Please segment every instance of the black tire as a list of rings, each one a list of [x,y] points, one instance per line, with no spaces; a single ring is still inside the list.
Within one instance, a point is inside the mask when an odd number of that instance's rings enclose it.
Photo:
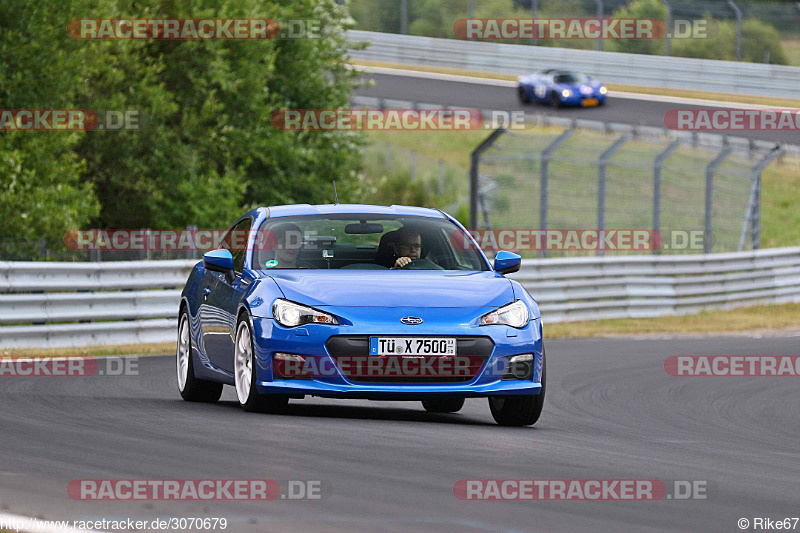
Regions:
[[[195,377],[193,365],[191,333],[189,329],[185,330],[188,337],[188,341],[185,337],[182,344],[183,327],[189,328],[189,318],[188,311],[183,306],[179,320],[178,337],[178,343],[176,351],[176,369],[178,373],[178,388],[182,398],[186,401],[195,402],[203,402],[210,403],[218,401],[221,396],[223,388],[223,384],[199,379]],[[182,348],[188,349],[186,364],[186,374],[185,381],[181,379],[181,352]],[[181,387],[182,381],[184,381],[182,389]]]
[[[247,412],[274,413],[284,412],[287,408],[289,399],[288,395],[262,395],[258,393],[256,385],[257,381],[257,366],[254,360],[254,347],[252,331],[252,326],[250,318],[246,313],[241,313],[237,323],[235,340],[234,367],[235,379],[239,379],[236,365],[239,352],[239,341],[240,333],[249,342],[250,352],[251,375],[247,398],[244,402],[239,395],[238,384],[233,385],[237,391],[237,398],[241,407]]]
[[[560,96],[557,92],[558,91],[551,91],[551,98],[550,102],[553,107],[558,108],[562,107],[562,102]]]
[[[531,101],[526,90],[521,86],[518,86],[518,98],[520,103],[524,105],[530,103]]]
[[[499,425],[506,426],[529,426],[535,424],[540,417],[544,404],[546,388],[546,363],[543,347],[543,352],[541,389],[539,395],[509,396],[503,396],[489,397],[489,404],[491,413],[494,419]]]
[[[426,411],[433,413],[454,413],[459,411],[463,406],[465,402],[465,398],[443,398],[445,399],[428,400],[424,400],[421,402]]]

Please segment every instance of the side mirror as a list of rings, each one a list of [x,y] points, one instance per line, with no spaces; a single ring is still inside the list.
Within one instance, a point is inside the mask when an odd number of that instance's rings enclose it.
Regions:
[[[521,263],[521,256],[511,252],[505,251],[499,251],[495,257],[494,270],[501,274],[507,274],[516,272],[520,269]]]
[[[226,249],[220,249],[207,252],[203,255],[203,262],[206,269],[210,271],[225,273],[226,278],[229,283],[233,280],[234,276],[233,268],[234,269],[232,253]]]

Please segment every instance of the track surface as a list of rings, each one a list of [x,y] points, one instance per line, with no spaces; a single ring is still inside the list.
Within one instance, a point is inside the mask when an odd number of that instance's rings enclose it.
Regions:
[[[139,358],[139,375],[122,377],[60,378],[0,377],[0,507],[6,512],[56,519],[187,517],[227,517],[230,531],[320,531],[324,530],[435,531],[737,531],[738,518],[769,517],[774,519],[800,515],[800,380],[796,378],[679,378],[667,376],[662,365],[667,356],[681,354],[797,355],[800,337],[775,338],[724,338],[685,340],[580,340],[548,341],[548,391],[543,417],[534,428],[502,428],[493,423],[485,399],[471,399],[459,415],[426,414],[418,403],[339,401],[309,398],[291,403],[288,415],[247,414],[239,410],[229,386],[218,405],[189,404],[180,400],[176,390],[172,357]],[[80,502],[69,499],[65,488],[72,479],[231,479],[322,480],[329,489],[325,499],[314,501],[228,502]],[[458,479],[614,479],[707,480],[707,500],[638,502],[486,502],[457,500],[451,488]]]
[[[664,128],[664,116],[670,109],[701,109],[705,107],[699,106],[615,97],[609,97],[605,106],[592,108],[567,108],[555,109],[540,104],[520,105],[515,88],[484,84],[372,73],[366,74],[362,78],[375,80],[375,87],[355,90],[358,95],[480,109],[493,109],[505,111],[522,110],[527,112],[565,117],[659,127]],[[733,136],[794,144],[800,143],[800,135],[795,131],[738,131],[729,133]]]

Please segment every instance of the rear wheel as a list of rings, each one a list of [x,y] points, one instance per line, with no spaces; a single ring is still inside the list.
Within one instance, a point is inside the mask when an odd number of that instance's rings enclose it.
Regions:
[[[216,402],[221,396],[223,384],[197,379],[194,375],[189,317],[186,308],[183,308],[179,322],[178,342],[176,356],[177,381],[179,392],[184,400],[196,402]]]
[[[421,402],[426,411],[434,413],[454,413],[460,410],[463,406],[465,402],[465,398],[445,398],[447,399],[425,400]]]
[[[525,88],[519,85],[518,90],[518,98],[520,103],[524,105],[525,104],[529,104],[531,101]]]
[[[497,423],[504,426],[527,426],[535,424],[538,420],[541,414],[545,398],[546,382],[546,363],[543,347],[542,360],[542,368],[541,389],[539,395],[529,395],[489,397],[489,403],[491,414]]]
[[[234,367],[235,387],[240,406],[250,412],[278,412],[284,410],[288,403],[288,396],[282,395],[260,395],[257,390],[256,383],[255,360],[250,322],[246,314],[242,314],[237,325],[235,342]]]

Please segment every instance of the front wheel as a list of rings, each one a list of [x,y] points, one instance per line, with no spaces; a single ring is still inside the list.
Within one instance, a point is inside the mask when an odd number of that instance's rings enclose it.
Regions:
[[[426,411],[434,413],[454,413],[459,411],[463,406],[465,402],[465,398],[446,398],[448,399],[424,400],[421,402]]]
[[[500,425],[507,426],[529,426],[535,424],[538,420],[541,414],[545,398],[546,382],[545,356],[543,347],[542,360],[542,366],[541,389],[538,395],[529,395],[489,397],[489,404],[491,413],[496,422]]]
[[[179,323],[176,357],[177,380],[178,388],[182,398],[187,401],[198,402],[216,402],[221,396],[223,384],[197,379],[194,374],[191,340],[188,311],[184,308],[181,313]]]
[[[242,314],[237,325],[235,342],[234,365],[235,388],[240,406],[249,412],[278,412],[284,410],[288,403],[288,396],[282,395],[260,395],[257,390],[256,385],[255,359],[250,322],[246,314]]]

